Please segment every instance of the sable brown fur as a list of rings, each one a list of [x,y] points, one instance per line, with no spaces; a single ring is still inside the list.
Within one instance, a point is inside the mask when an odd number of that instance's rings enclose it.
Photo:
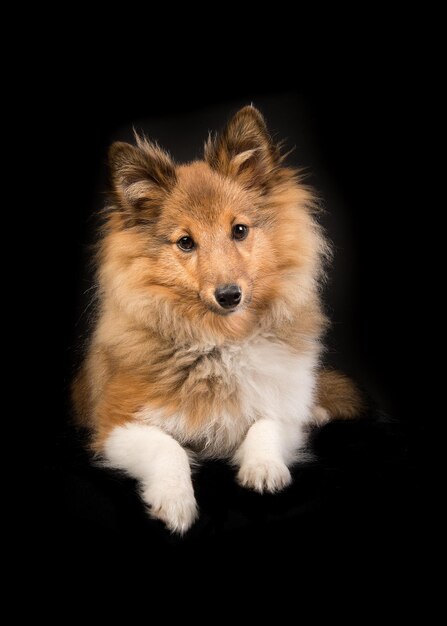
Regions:
[[[317,388],[317,397],[316,404],[324,409],[328,413],[331,418],[340,419],[347,419],[359,417],[365,407],[363,399],[358,389],[348,377],[341,373],[334,370],[322,369],[319,373]]]
[[[182,413],[182,442],[199,449],[210,415],[220,412],[235,416],[241,401],[239,387],[223,367],[223,347],[247,341],[254,331],[268,333],[297,353],[318,355],[326,322],[320,303],[320,283],[328,247],[315,216],[315,201],[311,190],[302,183],[298,172],[283,165],[279,147],[271,140],[261,114],[252,107],[243,108],[222,133],[207,141],[204,160],[177,166],[166,152],[146,139],[137,136],[136,145],[114,143],[109,154],[112,187],[106,222],[97,257],[99,294],[98,322],[94,330],[86,358],[73,386],[73,397],[80,423],[91,428],[94,449],[100,453],[112,428],[131,421],[147,406],[167,417]],[[329,371],[320,373],[317,400],[334,417],[352,417],[360,406],[359,396],[347,379]],[[213,296],[215,285],[236,281],[242,286],[245,300],[238,314],[219,315]],[[250,231],[244,246],[235,245],[229,237],[233,223],[247,223]],[[197,254],[186,256],[175,243],[184,235],[192,235],[198,244]]]

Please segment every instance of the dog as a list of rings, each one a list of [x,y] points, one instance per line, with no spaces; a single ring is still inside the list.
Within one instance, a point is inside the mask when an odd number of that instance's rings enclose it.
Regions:
[[[208,458],[228,459],[236,468],[239,484],[262,493],[283,490],[291,481],[290,467],[298,458],[311,424],[358,414],[362,401],[355,387],[345,376],[321,368],[322,338],[327,322],[321,306],[320,289],[329,247],[317,219],[317,207],[312,190],[303,184],[298,171],[286,166],[278,144],[272,140],[261,113],[251,105],[238,111],[222,132],[207,138],[203,160],[177,166],[160,146],[137,134],[135,145],[116,141],[109,151],[111,191],[97,253],[98,313],[86,357],[73,385],[73,399],[79,423],[90,430],[92,448],[105,464],[137,479],[151,516],[162,521],[170,531],[181,534],[188,530],[198,515],[191,476],[191,465]]]

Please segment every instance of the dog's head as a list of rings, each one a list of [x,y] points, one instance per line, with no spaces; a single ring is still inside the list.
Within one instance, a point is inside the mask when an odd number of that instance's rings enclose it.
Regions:
[[[113,193],[113,206],[109,216],[109,230],[104,242],[101,274],[105,292],[114,293],[121,305],[138,318],[148,321],[149,316],[187,322],[197,328],[232,335],[242,335],[259,315],[280,299],[306,297],[305,291],[313,290],[323,242],[311,214],[312,196],[308,189],[297,183],[296,172],[283,166],[279,148],[271,139],[261,114],[251,106],[242,109],[232,118],[223,132],[207,140],[204,160],[177,167],[167,153],[145,139],[136,137],[136,145],[118,142],[112,145],[109,158]]]

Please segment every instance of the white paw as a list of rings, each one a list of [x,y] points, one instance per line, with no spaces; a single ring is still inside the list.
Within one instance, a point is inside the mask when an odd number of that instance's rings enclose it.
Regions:
[[[172,533],[184,534],[191,526],[197,517],[198,513],[197,505],[192,488],[193,487],[184,489],[171,487],[163,491],[159,485],[156,490],[152,489],[146,489],[143,493],[143,499],[150,507],[150,513],[151,517],[161,520]]]
[[[292,482],[290,471],[283,462],[275,460],[254,460],[243,463],[238,473],[238,481],[242,486],[253,489],[261,493],[265,491],[272,492],[280,491]]]

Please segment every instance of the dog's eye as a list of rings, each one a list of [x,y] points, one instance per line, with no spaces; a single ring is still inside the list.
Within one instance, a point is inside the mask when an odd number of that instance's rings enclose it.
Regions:
[[[232,235],[233,239],[240,241],[246,238],[248,234],[248,226],[241,224],[237,224],[233,226],[232,231]]]
[[[182,251],[189,252],[193,250],[195,246],[195,242],[194,241],[191,237],[187,236],[183,236],[177,241],[177,245]]]

